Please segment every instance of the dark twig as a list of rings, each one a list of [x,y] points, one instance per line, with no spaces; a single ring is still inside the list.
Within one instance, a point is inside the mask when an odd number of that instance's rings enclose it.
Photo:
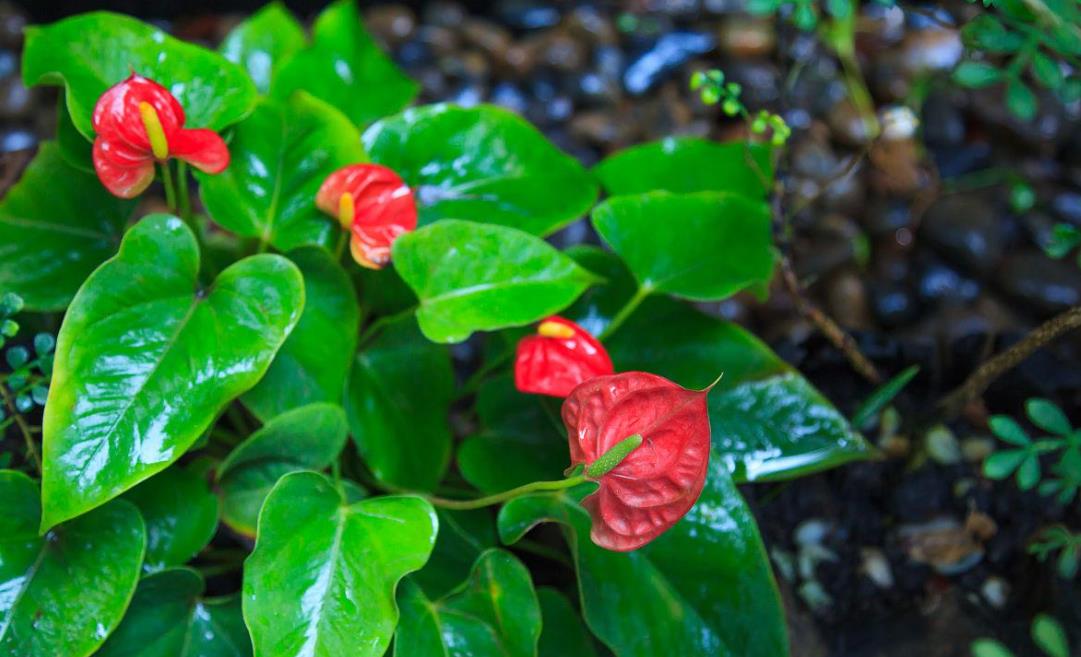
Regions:
[[[0,384],[0,397],[2,397],[4,403],[8,408],[25,441],[29,455],[39,473],[42,471],[42,461],[33,436],[33,430],[22,415],[18,410],[11,395],[4,384]]]
[[[943,398],[939,405],[939,410],[944,419],[950,419],[960,414],[966,405],[977,398],[1000,376],[1018,365],[1036,351],[1063,334],[1081,326],[1081,306],[1075,306],[1038,326],[1009,348],[991,358],[978,367],[960,386]]]
[[[789,293],[794,299],[801,314],[816,326],[816,327],[837,349],[841,351],[854,369],[867,380],[876,385],[882,383],[882,377],[873,364],[860,350],[854,339],[829,316],[807,298],[787,256],[782,253],[780,259],[780,266],[782,281]]]

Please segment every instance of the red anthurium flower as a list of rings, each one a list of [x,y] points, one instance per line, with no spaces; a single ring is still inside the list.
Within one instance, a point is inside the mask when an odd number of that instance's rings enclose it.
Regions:
[[[343,229],[351,231],[350,250],[357,263],[370,269],[382,269],[390,260],[392,243],[401,234],[414,230],[417,224],[417,211],[412,191],[393,170],[376,164],[357,164],[344,167],[331,174],[323,183],[316,197],[316,205],[323,211],[338,218]]]
[[[515,383],[518,390],[527,393],[566,397],[577,385],[592,378],[614,373],[613,365],[604,347],[589,333],[576,323],[557,316],[551,316],[538,325],[536,334],[522,338],[518,344],[515,363]]]
[[[133,73],[130,77],[107,90],[99,99],[95,107],[92,123],[96,136],[93,147],[93,162],[99,179],[112,194],[124,198],[133,198],[146,189],[154,179],[154,164],[175,156],[208,173],[220,173],[228,166],[230,157],[225,143],[217,133],[208,129],[184,129],[185,115],[179,102],[168,90],[152,80]]]
[[[617,444],[631,436],[640,435],[643,440],[618,465],[598,478],[599,489],[582,501],[593,520],[591,538],[598,546],[617,551],[634,550],[653,540],[672,526],[691,509],[701,493],[706,478],[710,448],[710,430],[706,400],[708,391],[688,390],[660,376],[642,372],[629,372],[594,378],[578,386],[563,403],[562,414],[568,433],[572,464],[590,466]]]

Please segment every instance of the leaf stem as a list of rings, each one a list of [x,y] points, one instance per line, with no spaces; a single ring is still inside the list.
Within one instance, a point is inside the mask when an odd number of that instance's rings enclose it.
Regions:
[[[589,481],[584,475],[578,475],[561,480],[533,482],[496,494],[470,500],[455,500],[433,496],[424,496],[435,506],[455,510],[468,510],[481,508],[498,504],[523,495],[538,492],[547,492],[567,489]]]
[[[637,289],[635,293],[619,311],[601,333],[597,337],[598,341],[602,342],[613,335],[632,314],[645,299],[651,294],[653,290],[650,286],[642,285]]]
[[[380,331],[388,325],[396,322],[415,313],[417,306],[412,306],[398,312],[388,315],[381,316],[370,323],[361,333],[358,339],[358,348],[362,347]]]
[[[176,192],[176,188],[171,169],[166,161],[159,164],[163,186],[165,191],[166,199],[166,203],[169,209],[177,213],[178,211]]]
[[[349,232],[342,230],[340,233],[335,246],[334,253],[334,261],[340,263],[345,250],[345,247],[349,239]]]
[[[181,217],[187,224],[191,225],[194,230],[190,196],[189,187],[187,183],[187,167],[186,163],[182,161],[178,161],[177,166],[177,172],[176,189],[178,201],[178,206]]]

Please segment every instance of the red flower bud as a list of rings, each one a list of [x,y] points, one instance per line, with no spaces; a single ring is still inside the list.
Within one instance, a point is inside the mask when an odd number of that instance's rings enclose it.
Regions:
[[[536,334],[522,338],[518,344],[515,363],[515,385],[520,392],[565,397],[579,384],[595,377],[614,373],[613,365],[604,347],[589,333],[578,324],[554,315],[539,323]]]
[[[390,261],[391,247],[397,237],[417,227],[417,211],[412,191],[393,170],[376,164],[356,164],[341,168],[327,177],[317,194],[316,205],[324,212],[338,219],[343,229],[351,231],[350,250],[356,262],[362,266],[373,269],[381,269]]]
[[[130,77],[107,90],[99,99],[95,107],[92,123],[96,135],[93,147],[93,162],[99,179],[112,194],[124,198],[133,198],[146,189],[154,179],[154,162],[163,162],[170,157],[176,157],[208,173],[221,173],[229,164],[229,151],[218,133],[208,129],[184,129],[185,114],[178,100],[166,89],[154,81],[133,73]]]
[[[616,466],[598,477],[599,489],[582,501],[592,518],[591,538],[598,546],[617,551],[630,551],[647,544],[672,526],[691,509],[701,493],[705,482],[710,452],[710,430],[706,398],[708,391],[690,391],[660,376],[641,372],[629,372],[594,378],[575,388],[563,405],[562,414],[568,433],[572,465],[590,466],[620,442],[637,434],[642,437],[641,445],[631,451]]]

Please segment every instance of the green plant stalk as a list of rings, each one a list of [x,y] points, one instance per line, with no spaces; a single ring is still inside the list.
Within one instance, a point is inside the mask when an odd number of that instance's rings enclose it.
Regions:
[[[189,187],[187,183],[187,165],[182,161],[178,161],[177,166],[177,189],[178,209],[183,220],[195,230],[191,208],[190,194]]]
[[[653,289],[648,286],[644,285],[639,287],[635,293],[617,313],[606,327],[597,337],[598,341],[602,342],[613,335],[632,314],[645,299],[652,293]]]
[[[175,212],[178,212],[176,188],[171,169],[166,161],[159,164],[162,182],[166,197],[166,203],[169,209]]]
[[[615,468],[632,452],[643,443],[642,435],[636,434],[624,439],[614,445],[603,455],[587,466],[574,468],[571,475],[561,480],[532,482],[503,492],[471,500],[454,500],[433,496],[425,496],[434,506],[455,510],[470,510],[495,505],[523,495],[539,492],[549,492],[563,490],[591,481],[595,481]]]
[[[361,333],[358,339],[358,348],[363,347],[366,343],[377,335],[386,326],[415,313],[417,308],[416,306],[412,306],[406,309],[390,315],[385,315],[376,319],[366,328]]]
[[[533,493],[558,491],[573,487],[589,481],[585,475],[578,475],[561,480],[532,482],[503,492],[471,500],[455,500],[432,496],[425,496],[427,500],[436,506],[453,510],[471,510],[499,504],[517,497]]]

